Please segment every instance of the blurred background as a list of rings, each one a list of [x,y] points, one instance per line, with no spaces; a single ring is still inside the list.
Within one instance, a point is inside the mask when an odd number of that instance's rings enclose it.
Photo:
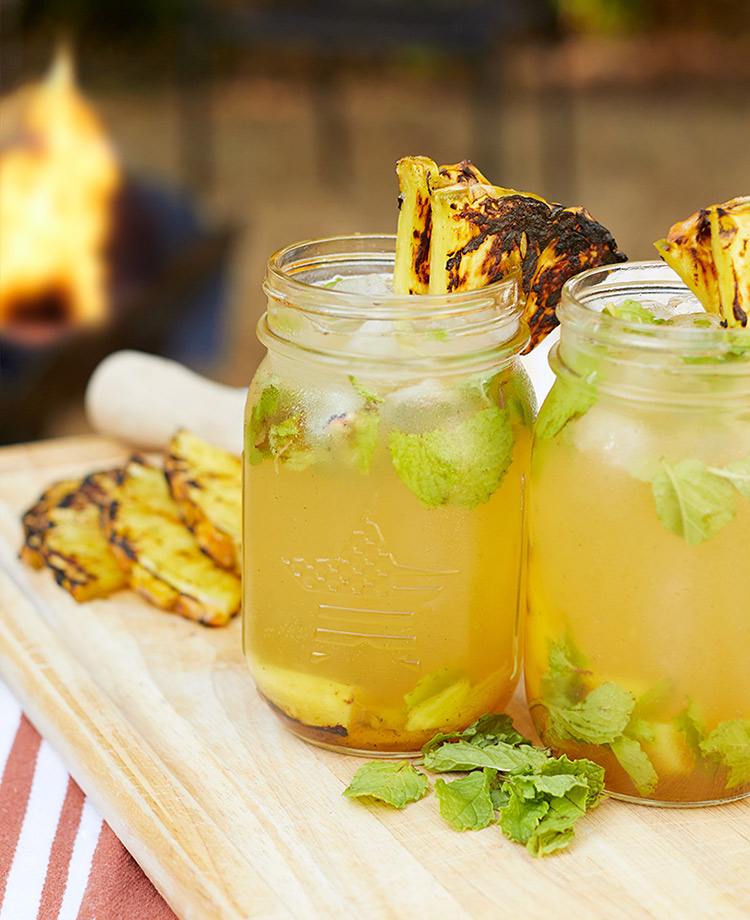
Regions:
[[[531,191],[563,204],[583,204],[633,260],[654,257],[652,242],[698,209],[750,191],[750,0],[237,0],[0,0],[0,444],[87,431],[82,401],[86,380],[100,359],[125,346],[167,355],[229,386],[247,385],[262,355],[254,330],[265,303],[260,287],[267,258],[277,248],[297,240],[357,231],[396,232],[398,190],[394,164],[400,156],[422,154],[446,164],[469,157],[497,185]]]

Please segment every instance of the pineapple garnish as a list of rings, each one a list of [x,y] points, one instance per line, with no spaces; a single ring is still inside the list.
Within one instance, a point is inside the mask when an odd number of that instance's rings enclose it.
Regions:
[[[394,291],[399,292],[439,294],[475,290],[505,277],[517,268],[526,300],[524,314],[531,331],[530,351],[558,324],[555,311],[564,281],[587,268],[626,260],[610,233],[581,207],[563,208],[534,194],[493,186],[468,160],[451,167],[438,167],[424,156],[401,159],[397,165],[402,201],[398,229]]]
[[[673,225],[666,238],[654,244],[664,260],[694,293],[706,311],[720,315],[727,326],[747,327],[750,314],[750,196],[744,196],[700,210],[687,219]]]
[[[432,223],[431,208],[431,196],[435,189],[450,186],[467,186],[488,181],[467,159],[457,164],[440,167],[428,157],[419,156],[401,158],[396,165],[400,188],[399,199],[399,215],[393,287],[395,293],[428,294],[430,261],[430,243]]]

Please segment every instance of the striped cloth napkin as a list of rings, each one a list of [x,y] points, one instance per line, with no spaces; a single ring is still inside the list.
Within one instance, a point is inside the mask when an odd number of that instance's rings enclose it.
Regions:
[[[176,920],[174,914],[71,777],[57,754],[37,733],[4,683],[0,682],[0,876],[0,920]]]

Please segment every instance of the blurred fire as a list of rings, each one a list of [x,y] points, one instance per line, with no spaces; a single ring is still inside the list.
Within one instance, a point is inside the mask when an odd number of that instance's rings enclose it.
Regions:
[[[40,341],[72,325],[97,325],[107,320],[109,310],[107,249],[112,229],[114,197],[123,184],[123,175],[113,149],[93,109],[76,88],[72,58],[66,48],[59,51],[44,82],[21,88],[2,101],[4,123],[12,122],[11,137],[3,136],[0,148],[0,331],[25,341]]]

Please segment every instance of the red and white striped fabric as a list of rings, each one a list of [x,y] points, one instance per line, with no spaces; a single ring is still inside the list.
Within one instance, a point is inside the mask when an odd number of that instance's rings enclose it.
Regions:
[[[0,682],[0,880],[0,920],[175,920],[175,915],[70,776],[56,753],[37,733],[4,683]]]

